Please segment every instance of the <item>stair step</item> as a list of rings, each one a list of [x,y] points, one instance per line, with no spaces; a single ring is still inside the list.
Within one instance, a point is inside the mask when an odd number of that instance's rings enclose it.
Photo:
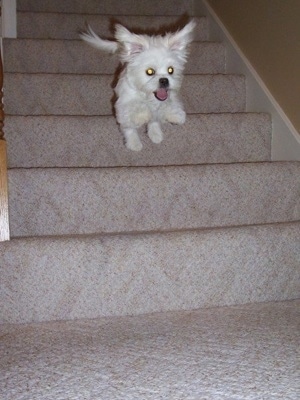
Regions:
[[[0,356],[3,367],[0,393],[5,400],[94,399],[133,399],[151,400],[158,399],[209,399],[213,400],[226,399],[267,399],[278,400],[282,399],[295,400],[299,399],[299,301],[261,303],[236,307],[219,307],[187,312],[157,313],[149,315],[106,318],[20,325],[0,325],[1,339]]]
[[[6,77],[4,85],[5,101],[5,111],[9,115],[112,115],[112,105],[113,91],[111,87],[114,80],[113,75],[89,75],[35,74],[6,73]],[[240,75],[223,75],[186,75],[182,86],[181,93],[187,112],[192,113],[244,112],[245,108],[245,77]]]
[[[19,12],[17,20],[18,38],[60,39],[78,39],[78,32],[85,29],[85,24],[89,23],[100,36],[111,38],[113,35],[112,25],[116,22],[123,24],[131,29],[153,29],[157,30],[163,27],[174,28],[174,26],[182,26],[182,19],[175,16],[123,16],[121,15],[111,16],[96,14],[79,14],[23,12]],[[197,24],[193,34],[196,41],[207,41],[209,37],[208,21],[206,17],[195,18]]]
[[[0,292],[0,310],[1,322],[20,323],[35,321],[64,320],[80,318],[95,318],[103,316],[136,314],[184,309],[191,310],[196,308],[264,301],[275,301],[299,298],[299,257],[300,223],[294,223],[171,233],[76,237],[14,239],[10,242],[1,243],[1,260],[0,269],[2,290]]]
[[[72,40],[67,41],[59,40],[6,39],[4,42],[5,62],[4,67],[5,72],[36,73],[61,73],[90,74],[112,74],[117,68],[120,62],[118,57],[109,55],[93,48],[82,41]],[[222,43],[198,42],[192,44],[190,58],[185,70],[186,74],[216,74],[225,72],[225,49]]]
[[[152,16],[161,15],[181,16],[183,14],[193,15],[194,7],[194,0],[176,1],[178,0],[152,0],[151,2],[145,1],[128,0],[124,1],[114,0],[84,0],[86,1],[78,0],[37,0],[18,0],[17,7],[18,11],[43,12],[77,13],[84,14],[82,13],[109,15],[154,15]]]
[[[113,117],[55,116],[33,116],[29,117],[19,116],[8,116],[5,122],[8,156],[8,164],[10,168],[22,167],[26,168],[39,167],[107,167],[130,166],[169,165],[270,161],[271,137],[271,120],[268,114],[250,114],[238,113],[236,114],[200,114],[188,115],[186,123],[182,126],[168,124],[164,126],[165,137],[164,141],[158,145],[153,144],[142,130],[140,137],[143,142],[144,148],[140,153],[128,151],[123,143],[123,138]]]
[[[9,186],[10,226],[12,237],[27,236],[62,235],[147,231],[161,231],[270,223],[300,220],[300,162],[280,162],[276,163],[256,163],[169,167],[112,168],[106,169],[97,168],[12,169],[8,175]]]

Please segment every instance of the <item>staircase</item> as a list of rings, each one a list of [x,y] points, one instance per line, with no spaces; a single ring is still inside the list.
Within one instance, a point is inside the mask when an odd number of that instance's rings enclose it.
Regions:
[[[227,329],[233,317],[237,321],[249,312],[255,326],[256,311],[265,310],[265,316],[284,324],[288,310],[294,310],[300,303],[287,301],[299,298],[300,234],[300,162],[271,162],[272,121],[269,114],[246,112],[246,82],[243,76],[226,74],[225,48],[221,43],[209,42],[209,27],[205,17],[197,17],[197,27],[182,89],[182,96],[188,116],[185,126],[165,126],[165,140],[156,146],[142,133],[143,151],[136,153],[126,149],[112,113],[112,84],[118,59],[99,52],[79,40],[77,33],[87,20],[99,35],[111,37],[110,22],[113,18],[131,27],[156,27],[175,23],[184,12],[193,15],[193,1],[176,2],[176,8],[171,0],[146,2],[105,0],[99,1],[18,0],[18,39],[6,39],[4,45],[6,136],[8,149],[10,224],[12,240],[0,244],[1,260],[0,321],[6,334],[16,331],[12,324],[124,316],[111,321],[110,330],[116,324],[142,324],[146,317],[140,314],[169,312],[147,322],[144,332],[153,323],[161,333],[162,321],[179,318],[207,318],[209,329]],[[149,399],[200,399],[205,398],[240,399],[239,395],[208,391],[193,397],[166,392],[165,397],[152,393],[119,397],[112,393],[98,397],[83,397],[40,394],[24,398],[23,388],[19,397],[4,397],[8,399],[85,399]],[[59,322],[51,324],[54,333],[70,329],[74,332],[107,328],[110,319],[103,318],[101,322]],[[213,328],[209,316],[223,312],[206,308],[223,306],[225,322],[219,317],[219,328]],[[33,325],[28,325],[32,343],[36,340]],[[267,307],[256,303],[271,302]],[[287,368],[287,376],[294,376]]]
[[[299,296],[299,286],[294,284],[299,264],[300,164],[291,162],[270,163],[271,135],[272,123],[269,115],[258,113],[245,113],[245,77],[225,74],[225,51],[222,43],[210,43],[207,22],[204,17],[197,18],[197,29],[181,93],[189,116],[184,126],[167,125],[165,140],[159,145],[154,144],[143,134],[144,149],[138,154],[127,150],[112,114],[111,102],[113,74],[118,64],[117,58],[99,52],[78,40],[77,32],[88,20],[100,35],[109,36],[110,16],[98,14],[103,13],[127,15],[112,17],[132,26],[156,26],[175,23],[179,17],[166,15],[175,10],[164,2],[166,16],[155,19],[155,3],[144,10],[145,16],[126,16],[133,11],[140,12],[127,1],[117,8],[110,2],[72,2],[72,10],[63,1],[18,1],[18,40],[5,40],[5,84],[6,134],[8,145],[10,224],[12,242],[0,244],[4,261],[1,273],[6,288],[1,295],[3,322],[25,322],[134,314],[255,302],[292,299]],[[192,13],[192,2],[182,2],[177,11]]]

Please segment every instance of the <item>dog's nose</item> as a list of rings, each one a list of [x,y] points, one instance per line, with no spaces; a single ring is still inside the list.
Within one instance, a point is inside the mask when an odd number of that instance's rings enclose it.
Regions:
[[[160,78],[159,81],[160,87],[163,88],[167,88],[169,86],[169,82],[168,78]]]

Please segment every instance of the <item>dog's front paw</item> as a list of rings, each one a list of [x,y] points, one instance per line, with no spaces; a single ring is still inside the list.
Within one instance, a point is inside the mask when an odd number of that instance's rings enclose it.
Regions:
[[[143,146],[136,130],[132,128],[123,128],[122,131],[124,135],[125,139],[125,144],[128,149],[134,151],[139,151],[141,150]]]
[[[153,122],[148,124],[148,135],[152,142],[157,144],[162,142],[161,141],[163,140],[163,133],[160,127],[160,124],[156,122]]]
[[[130,150],[134,151],[138,151],[142,150],[143,146],[139,138],[137,137],[130,137],[126,139],[126,147]]]
[[[139,138],[138,140],[131,138],[130,138],[131,139],[127,139],[125,144],[126,144],[127,149],[134,151],[138,151],[142,150],[143,146]]]
[[[184,124],[184,123],[186,119],[186,114],[184,110],[180,109],[178,110],[171,110],[167,113],[165,117],[168,122],[175,124],[180,124],[178,125]]]

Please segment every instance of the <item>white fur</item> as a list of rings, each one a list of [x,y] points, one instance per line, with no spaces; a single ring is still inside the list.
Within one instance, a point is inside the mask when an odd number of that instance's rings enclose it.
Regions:
[[[136,151],[142,150],[142,145],[138,133],[138,128],[147,123],[148,137],[155,143],[160,143],[163,139],[163,133],[161,129],[161,124],[166,122],[181,124],[185,123],[186,114],[178,97],[178,93],[182,83],[184,66],[187,60],[188,46],[192,40],[192,32],[195,26],[195,22],[191,21],[182,29],[174,33],[168,33],[164,35],[151,36],[143,34],[139,35],[131,32],[121,25],[116,25],[115,41],[105,40],[96,35],[89,26],[87,33],[80,34],[82,39],[97,48],[112,53],[119,52],[121,60],[125,65],[115,89],[117,100],[115,106],[117,120],[124,135],[127,148]],[[146,72],[150,68],[156,72],[149,77]],[[171,75],[168,71],[169,66],[175,70]]]

